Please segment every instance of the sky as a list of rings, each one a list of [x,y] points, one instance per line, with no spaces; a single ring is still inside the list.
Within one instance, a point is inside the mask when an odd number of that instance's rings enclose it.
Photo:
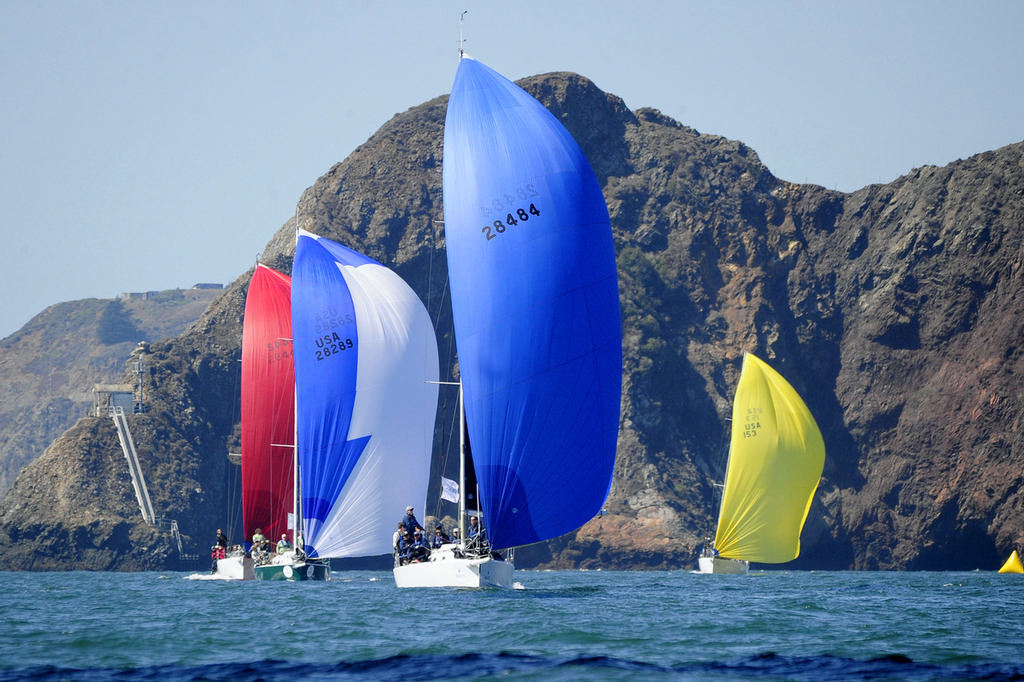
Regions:
[[[0,0],[0,226],[5,246],[0,269],[0,338],[5,338],[51,304],[85,298],[113,298],[123,292],[186,288],[201,282],[229,283],[251,266],[273,233],[293,215],[300,194],[395,115],[448,91],[454,77],[461,30],[466,52],[512,79],[554,71],[574,71],[621,98],[631,110],[649,106],[699,131],[743,141],[778,178],[846,191],[892,180],[922,165],[942,165],[1024,139],[1024,50],[1020,46],[1024,2],[920,0],[796,1],[734,0],[490,1],[410,0],[375,1],[193,0]]]

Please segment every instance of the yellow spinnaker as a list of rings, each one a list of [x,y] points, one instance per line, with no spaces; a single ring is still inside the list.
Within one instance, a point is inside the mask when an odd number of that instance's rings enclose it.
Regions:
[[[1002,567],[999,569],[998,573],[1024,573],[1024,567],[1016,550],[1013,550],[1011,554]]]
[[[725,557],[764,563],[781,563],[797,558],[800,550],[800,534],[823,470],[825,450],[821,433],[806,405],[790,384],[764,362],[746,353],[734,401],[729,461],[715,542],[716,549]]]

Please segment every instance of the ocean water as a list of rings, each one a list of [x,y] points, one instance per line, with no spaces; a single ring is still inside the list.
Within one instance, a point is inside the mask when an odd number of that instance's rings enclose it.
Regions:
[[[335,571],[329,583],[228,582],[190,573],[0,573],[0,591],[8,598],[0,632],[0,680],[632,680],[1024,680],[1024,575],[1001,575],[994,572],[923,573],[754,571],[746,576],[707,576],[688,572],[516,571],[517,590],[397,589],[389,572]]]

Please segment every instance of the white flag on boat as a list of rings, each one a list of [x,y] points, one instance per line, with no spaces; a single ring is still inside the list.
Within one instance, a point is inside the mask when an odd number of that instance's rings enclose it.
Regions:
[[[456,503],[459,501],[459,485],[457,481],[443,477],[441,479],[441,499]]]

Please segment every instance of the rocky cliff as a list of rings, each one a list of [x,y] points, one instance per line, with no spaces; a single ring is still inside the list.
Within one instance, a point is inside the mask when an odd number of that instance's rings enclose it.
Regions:
[[[125,369],[124,358],[137,343],[176,336],[197,319],[220,291],[215,289],[177,289],[141,294],[131,294],[115,299],[86,299],[57,304],[42,311],[15,333],[0,341],[0,496],[8,490],[23,467],[41,455],[46,447],[92,408],[94,384],[117,383]]]
[[[777,179],[743,143],[700,133],[649,109],[634,111],[581,76],[556,72],[521,82],[567,125],[593,164],[610,208],[619,264],[624,340],[622,415],[616,471],[606,513],[567,536],[517,552],[520,567],[693,568],[698,543],[714,526],[714,484],[725,472],[727,417],[744,350],[755,352],[787,377],[810,405],[826,439],[827,463],[793,568],[920,569],[996,568],[1011,548],[1024,546],[1022,336],[1024,142],[938,168],[920,168],[895,181],[846,194]],[[294,224],[366,253],[397,270],[422,297],[437,324],[443,376],[453,377],[456,365],[446,278],[441,202],[441,146],[446,98],[438,98],[395,117],[303,194],[294,217],[269,241],[262,260],[289,272]],[[224,454],[236,446],[238,362],[246,273],[187,332],[129,359],[145,359],[151,412],[130,417],[157,508],[179,522],[188,551],[202,551],[229,513],[234,476]],[[66,433],[21,474],[0,506],[0,568],[161,568],[172,559],[168,537],[141,524],[111,426],[87,417]],[[437,441],[440,450],[454,398],[442,393]]]

